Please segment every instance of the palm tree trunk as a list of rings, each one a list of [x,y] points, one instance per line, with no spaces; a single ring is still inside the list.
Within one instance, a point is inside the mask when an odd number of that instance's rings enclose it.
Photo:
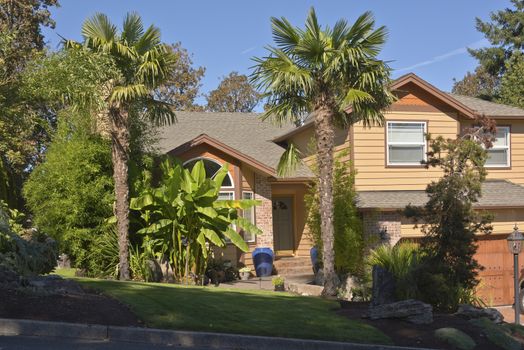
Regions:
[[[128,172],[128,164],[130,143],[129,124],[129,116],[127,110],[120,108],[111,109],[111,128],[112,150],[112,159],[114,170],[113,174],[115,186],[115,214],[117,221],[117,225],[119,249],[119,278],[122,280],[130,280],[129,261],[128,235],[129,225],[129,195]]]
[[[333,114],[330,108],[325,104],[321,103],[316,105],[315,110],[315,128],[317,147],[317,157],[319,176],[319,193],[321,228],[321,234],[323,247],[322,254],[324,279],[324,288],[322,292],[322,296],[335,296],[337,292],[337,277],[334,267],[334,236],[333,213],[333,169],[334,129]]]

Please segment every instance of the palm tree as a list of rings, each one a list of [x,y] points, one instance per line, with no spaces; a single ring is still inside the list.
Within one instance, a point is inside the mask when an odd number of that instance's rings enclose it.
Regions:
[[[332,181],[334,136],[335,126],[344,127],[360,122],[367,126],[383,122],[382,110],[392,103],[394,97],[388,89],[390,70],[386,63],[377,58],[386,37],[386,27],[374,28],[375,24],[372,14],[367,12],[362,15],[350,26],[346,20],[339,20],[333,28],[319,26],[314,8],[311,8],[304,29],[292,26],[286,18],[271,18],[273,38],[276,46],[268,46],[269,56],[256,59],[252,78],[258,89],[265,92],[267,99],[266,108],[262,118],[272,118],[279,123],[286,121],[296,121],[310,114],[314,119],[319,181],[321,228],[323,247],[322,253],[325,279],[323,295],[331,296],[336,294],[337,278],[334,268],[334,241]]]
[[[102,118],[107,123],[112,144],[112,160],[114,169],[115,195],[115,212],[119,242],[119,277],[124,280],[130,278],[129,267],[128,233],[129,225],[129,199],[128,164],[130,149],[130,129],[134,120],[145,117],[158,125],[170,123],[175,120],[175,115],[169,104],[154,100],[153,91],[167,79],[174,68],[175,60],[168,46],[160,41],[160,30],[152,25],[145,30],[140,16],[134,13],[126,14],[120,33],[105,14],[98,13],[85,21],[82,27],[83,44],[67,41],[67,47],[82,47],[93,52],[105,54],[111,58],[118,70],[118,77],[106,82],[104,89],[107,106],[96,118]]]

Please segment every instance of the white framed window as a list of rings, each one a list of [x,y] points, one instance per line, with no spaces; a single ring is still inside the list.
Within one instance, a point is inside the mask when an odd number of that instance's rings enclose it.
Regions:
[[[201,157],[197,157],[184,162],[183,166],[190,171],[192,170],[195,164],[199,161],[203,161],[206,173],[206,177],[213,179],[222,166],[221,164],[214,160],[209,158]],[[221,188],[233,188],[234,184],[231,176],[229,171],[227,175],[224,179]]]
[[[506,126],[498,126],[494,141],[493,143],[493,147],[487,150],[488,156],[485,166],[488,167],[511,167],[511,156],[510,133],[510,127]]]
[[[427,127],[427,122],[394,121],[388,121],[386,127],[386,134],[387,142],[386,149],[387,165],[421,165],[421,161],[426,160],[426,153],[427,143],[426,139]]]
[[[234,191],[220,191],[218,195],[218,200],[234,200],[235,195]]]
[[[242,211],[242,215],[244,219],[248,220],[252,225],[255,225],[255,207],[250,207],[252,208],[245,209]],[[255,242],[255,236],[252,232],[244,231],[244,240],[247,242]],[[243,192],[242,193],[242,199],[250,200],[254,199],[254,193],[250,191],[245,191]]]

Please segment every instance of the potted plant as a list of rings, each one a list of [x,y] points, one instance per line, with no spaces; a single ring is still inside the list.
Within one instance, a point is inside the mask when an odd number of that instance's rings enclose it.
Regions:
[[[241,280],[245,281],[248,280],[251,274],[251,268],[247,267],[242,267],[244,268],[239,269],[239,273],[240,273]]]
[[[275,291],[285,291],[285,281],[284,277],[278,276],[274,277],[273,276],[272,282]]]

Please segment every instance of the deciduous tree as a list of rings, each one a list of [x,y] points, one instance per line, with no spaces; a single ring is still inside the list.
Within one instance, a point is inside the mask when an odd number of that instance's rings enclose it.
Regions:
[[[247,76],[238,74],[238,72],[231,72],[228,76],[224,77],[217,89],[211,91],[207,97],[207,103],[206,110],[214,112],[252,112],[256,106],[260,99],[260,95],[250,83]]]

